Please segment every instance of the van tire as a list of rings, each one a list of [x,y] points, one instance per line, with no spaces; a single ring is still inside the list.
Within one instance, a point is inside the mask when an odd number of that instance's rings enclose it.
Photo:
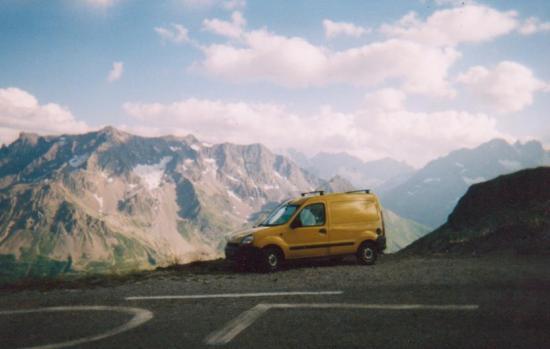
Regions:
[[[356,254],[357,259],[360,264],[367,265],[371,265],[375,264],[377,257],[377,250],[376,246],[373,242],[367,241],[361,244]]]
[[[267,247],[261,250],[261,257],[259,265],[262,272],[274,272],[279,270],[284,258],[282,253],[280,249],[276,247]]]

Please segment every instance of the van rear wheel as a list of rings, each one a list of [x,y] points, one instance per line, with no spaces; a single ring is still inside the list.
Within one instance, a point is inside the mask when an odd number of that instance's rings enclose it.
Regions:
[[[371,265],[375,264],[377,257],[377,250],[375,244],[367,241],[367,242],[362,243],[358,249],[356,256],[359,263],[365,265]]]
[[[264,249],[263,248],[260,263],[261,270],[265,272],[274,272],[280,269],[280,266],[283,260],[282,254],[280,250],[274,247],[268,247]]]

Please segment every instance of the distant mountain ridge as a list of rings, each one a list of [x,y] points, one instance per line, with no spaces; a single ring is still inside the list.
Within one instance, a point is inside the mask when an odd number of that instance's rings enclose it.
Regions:
[[[303,154],[293,149],[286,150],[287,155],[303,168],[323,179],[327,180],[336,176],[342,177],[349,181],[357,188],[367,188],[379,191],[388,189],[404,181],[414,172],[414,168],[407,164],[390,158],[385,158],[366,162],[358,158],[346,153],[331,153],[321,152],[310,158]]]
[[[495,139],[472,149],[462,149],[454,151],[443,157],[433,160],[421,169],[417,171],[406,181],[390,190],[381,193],[382,202],[386,206],[402,216],[431,227],[436,227],[444,223],[448,215],[453,209],[460,198],[467,190],[470,185],[489,180],[498,176],[526,168],[532,168],[550,164],[550,154],[544,150],[540,142],[536,141],[530,141],[523,144],[519,143],[510,144],[501,139]]]
[[[402,253],[475,253],[479,254],[500,251],[514,251],[520,253],[550,253],[550,167],[538,167],[540,168],[522,170],[508,175],[503,175],[489,181],[473,185],[468,190],[466,194],[461,198],[445,224],[433,232],[418,240],[405,249]]]

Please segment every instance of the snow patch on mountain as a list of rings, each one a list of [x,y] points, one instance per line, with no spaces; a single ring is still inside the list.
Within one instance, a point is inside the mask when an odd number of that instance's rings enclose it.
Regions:
[[[215,165],[216,163],[216,159],[212,158],[206,158],[205,157],[204,162],[210,165]]]
[[[69,161],[69,165],[72,167],[76,168],[79,167],[84,164],[87,160],[89,156],[89,154],[84,154],[80,155],[76,155],[72,157]]]
[[[275,171],[274,170],[274,175],[278,178],[282,180],[283,180],[287,181],[288,179],[287,178],[282,176],[279,172]]]
[[[132,170],[133,174],[137,175],[142,181],[149,190],[153,190],[159,187],[161,183],[167,164],[172,160],[172,156],[167,156],[162,158],[159,163],[152,165],[138,165]]]
[[[206,167],[202,172],[203,175],[214,174],[218,171],[218,167],[216,161],[216,159],[212,158],[206,158],[203,160],[206,166]]]
[[[499,164],[500,164],[508,170],[513,171],[520,169],[522,166],[520,162],[518,161],[510,160],[506,160],[498,160]]]
[[[236,178],[228,174],[224,175],[230,180],[234,182],[238,182],[237,183],[241,181]]]
[[[101,197],[95,193],[93,195],[97,202],[98,202],[99,206],[99,212],[100,214],[103,213],[104,202],[102,197]]]
[[[478,177],[472,178],[464,176],[462,178],[465,183],[469,185],[470,185],[486,181],[487,180],[483,177]]]
[[[442,180],[439,178],[433,178],[429,177],[431,178],[425,178],[423,181],[423,183],[440,182]]]
[[[232,198],[238,201],[242,201],[241,198],[236,195],[236,193],[231,190],[227,190],[227,194]]]

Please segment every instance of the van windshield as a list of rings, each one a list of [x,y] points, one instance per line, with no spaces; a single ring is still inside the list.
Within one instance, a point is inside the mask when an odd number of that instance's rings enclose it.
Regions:
[[[299,206],[296,205],[286,204],[276,208],[259,226],[272,226],[281,225],[287,223]]]

